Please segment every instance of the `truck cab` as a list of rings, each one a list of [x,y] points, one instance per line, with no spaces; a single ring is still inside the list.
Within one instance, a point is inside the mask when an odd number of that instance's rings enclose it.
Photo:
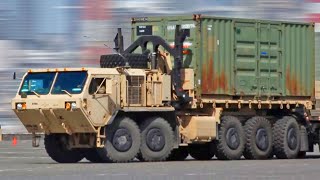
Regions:
[[[140,147],[140,126],[149,117],[144,114],[151,114],[158,113],[158,117],[165,116],[174,121],[174,108],[165,103],[171,100],[171,80],[170,76],[151,70],[122,68],[60,68],[56,69],[50,69],[30,70],[24,75],[18,91],[12,102],[12,109],[26,128],[28,132],[33,134],[33,145],[37,147],[37,134],[45,133],[45,146],[48,154],[57,162],[76,162],[85,157],[93,162],[110,161],[120,162],[130,160],[136,156]],[[113,153],[121,156],[121,152],[127,152],[135,144],[134,148],[135,153],[129,152],[134,155],[120,159],[122,157],[108,157],[107,148],[112,147],[118,153]],[[157,131],[150,135],[151,139],[159,136]],[[122,122],[129,123],[124,127],[120,127]],[[172,138],[177,140],[178,136],[174,135],[172,130]],[[165,124],[171,129],[169,123]],[[176,125],[171,125],[177,130]],[[164,143],[160,139],[158,143]],[[134,127],[134,131],[129,129]],[[64,153],[59,155],[59,151]],[[111,147],[108,142],[112,144]]]

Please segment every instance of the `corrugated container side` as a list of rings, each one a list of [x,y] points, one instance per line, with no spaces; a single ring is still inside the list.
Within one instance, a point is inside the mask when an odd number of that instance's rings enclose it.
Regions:
[[[285,88],[284,96],[314,96],[314,85],[315,81],[314,58],[314,28],[312,25],[302,24],[285,24],[285,22],[282,26],[283,35],[282,38],[282,46],[283,57],[282,61],[283,75],[282,82]]]
[[[234,63],[234,58],[233,43],[234,39],[233,30],[233,21],[230,19],[211,19],[207,18],[202,20],[201,29],[201,37],[200,41],[201,47],[201,54],[199,63],[201,63],[200,66],[199,73],[202,77],[201,84],[202,94],[233,94],[234,88],[234,69],[233,71]]]
[[[165,38],[170,45],[174,40],[175,25],[180,24],[183,29],[189,29],[190,33],[185,42],[187,49],[191,50],[191,54],[184,56],[184,68],[193,68],[195,73],[195,84],[197,92],[197,96],[206,95],[206,97],[217,95],[267,97],[281,97],[285,96],[289,97],[308,99],[314,97],[315,65],[314,42],[314,24],[248,19],[224,18],[204,16],[199,19],[193,19],[192,16],[178,16],[180,17],[150,18],[144,21],[135,22],[133,25],[133,41],[139,37],[138,28],[145,28],[149,25],[153,35],[158,35]]]

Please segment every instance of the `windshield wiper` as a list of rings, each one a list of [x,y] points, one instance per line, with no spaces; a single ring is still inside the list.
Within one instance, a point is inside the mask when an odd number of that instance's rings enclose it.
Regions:
[[[71,98],[72,96],[73,95],[66,90],[61,90],[61,91],[66,93],[67,94],[68,94]]]
[[[40,94],[36,93],[38,92],[32,91],[30,92],[34,93],[37,97],[40,97]]]

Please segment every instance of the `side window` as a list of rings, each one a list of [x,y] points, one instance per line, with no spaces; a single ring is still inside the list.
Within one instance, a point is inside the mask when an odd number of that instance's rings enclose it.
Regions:
[[[91,95],[95,93],[96,91],[97,93],[98,94],[106,94],[106,81],[104,81],[104,78],[92,78],[91,82],[89,86],[89,94]],[[100,88],[98,87],[100,86]],[[98,89],[99,88],[99,91]]]

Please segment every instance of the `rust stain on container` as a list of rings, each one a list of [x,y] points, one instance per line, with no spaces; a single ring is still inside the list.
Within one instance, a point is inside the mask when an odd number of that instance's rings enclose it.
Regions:
[[[288,67],[287,66],[286,75],[286,87],[288,90],[291,96],[292,95],[299,95],[300,93],[301,88],[300,84],[296,78],[297,77],[291,76],[290,68]]]
[[[211,56],[208,64],[203,64],[202,67],[202,87],[203,93],[211,93],[215,92],[219,89],[226,91],[228,90],[227,82],[227,78],[224,71],[222,71],[219,75],[219,72],[215,72],[215,70],[213,64],[213,59]]]

